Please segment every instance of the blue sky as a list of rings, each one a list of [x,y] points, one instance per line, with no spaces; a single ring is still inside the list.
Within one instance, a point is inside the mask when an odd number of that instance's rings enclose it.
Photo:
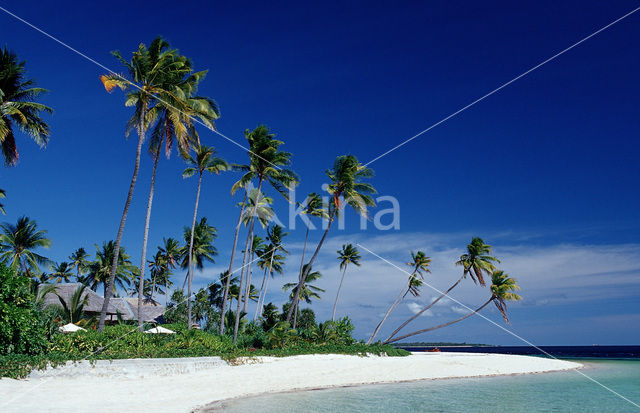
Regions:
[[[400,231],[359,230],[356,217],[348,211],[346,230],[333,232],[318,264],[324,275],[325,298],[313,306],[322,319],[329,315],[339,275],[334,251],[344,242],[357,242],[400,265],[408,260],[409,251],[422,248],[434,258],[433,285],[443,289],[457,278],[452,265],[472,235],[480,235],[493,246],[505,269],[523,285],[524,302],[511,305],[513,331],[538,344],[638,344],[640,331],[628,327],[640,323],[640,226],[638,185],[640,145],[638,108],[640,57],[637,53],[640,13],[626,19],[396,151],[371,164],[379,194],[396,196],[400,204]],[[127,55],[141,42],[149,43],[159,33],[193,60],[197,69],[210,69],[199,93],[215,98],[221,106],[220,132],[242,143],[242,131],[265,122],[284,142],[302,179],[297,196],[319,190],[336,155],[351,153],[366,162],[638,6],[635,1],[597,2],[407,2],[393,7],[373,2],[245,4],[241,7],[207,2],[189,2],[187,7],[176,7],[176,2],[132,3],[95,4],[86,2],[12,3],[1,1],[1,5],[111,69],[122,70],[108,52],[117,48]],[[37,220],[54,241],[48,255],[60,261],[81,245],[92,252],[93,244],[114,238],[132,169],[136,139],[124,140],[124,125],[130,113],[120,93],[107,94],[97,78],[105,71],[0,11],[0,40],[27,62],[28,74],[51,92],[42,100],[57,111],[48,119],[52,130],[51,144],[43,151],[23,137],[19,137],[20,165],[0,171],[1,186],[7,191],[7,222],[25,214]],[[363,251],[364,265],[346,276],[343,308],[355,321],[359,338],[367,335],[401,287],[403,274]],[[190,222],[196,182],[179,177],[184,165],[176,156],[161,161],[150,235],[151,252],[164,236],[180,237],[182,227]],[[197,277],[197,285],[207,284],[227,265],[238,199],[230,199],[229,188],[238,175],[206,176],[200,211],[219,229],[217,262]],[[476,317],[421,339],[516,344],[520,341]],[[151,163],[145,156],[123,243],[138,264]],[[292,255],[285,276],[272,283],[270,298],[279,305],[285,299],[278,286],[293,279],[304,231],[300,223],[288,238]],[[231,162],[244,162],[246,153],[210,132],[201,131],[202,140]],[[488,292],[470,284],[453,295],[471,307],[483,302]],[[418,322],[425,326],[453,317],[461,310],[452,301]],[[407,302],[398,310],[388,327],[410,315],[414,304]],[[277,212],[286,216],[287,204],[275,196]],[[426,290],[416,304],[436,294]],[[500,323],[498,315],[490,309],[485,314]]]

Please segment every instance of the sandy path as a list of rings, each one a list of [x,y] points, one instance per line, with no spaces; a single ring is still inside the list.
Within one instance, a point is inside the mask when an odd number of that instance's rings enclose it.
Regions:
[[[374,383],[430,379],[532,373],[571,369],[581,367],[578,363],[526,356],[491,354],[453,353],[417,353],[407,357],[363,357],[340,355],[309,355],[281,358],[264,357],[249,364],[235,366],[223,365],[186,373],[166,375],[150,372],[143,374],[133,368],[129,374],[108,377],[85,373],[72,377],[48,377],[25,380],[0,379],[0,412],[32,411],[47,412],[139,412],[143,411],[166,412],[187,412],[215,401],[264,393]]]

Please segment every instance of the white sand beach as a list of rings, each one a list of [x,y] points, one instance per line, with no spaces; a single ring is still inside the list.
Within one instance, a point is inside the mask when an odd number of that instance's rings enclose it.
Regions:
[[[190,412],[217,401],[266,393],[366,384],[450,378],[536,373],[573,369],[581,367],[578,363],[535,357],[512,355],[465,353],[415,353],[407,357],[364,357],[340,355],[307,355],[282,358],[264,357],[252,359],[246,364],[232,366],[215,357],[194,359],[119,360],[113,363],[102,361],[94,366],[86,364],[48,370],[45,374],[38,373],[25,380],[0,379],[0,411],[7,412],[37,411],[42,412],[136,412],[144,411],[167,412]]]

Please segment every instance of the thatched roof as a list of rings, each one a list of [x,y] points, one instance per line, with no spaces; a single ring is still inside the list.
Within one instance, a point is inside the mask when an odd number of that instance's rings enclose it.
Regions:
[[[68,304],[69,304],[73,295],[82,284],[80,283],[61,283],[56,285],[56,291],[47,293],[43,300],[43,306],[48,306],[55,305],[60,306],[61,304],[58,295]],[[85,288],[82,298],[88,297],[88,302],[84,307],[84,312],[101,313],[104,298],[88,288]],[[110,314],[117,314],[117,309],[110,303],[107,313]],[[38,294],[45,285],[44,283],[38,286]]]
[[[165,307],[154,301],[144,299],[141,311],[143,321],[151,322],[154,321],[159,321],[159,318],[165,313]],[[134,297],[126,297],[117,299],[119,303],[114,303],[118,308],[126,306],[128,309],[127,316],[131,318],[124,317],[126,313],[122,312],[122,316],[124,320],[138,320],[138,299]]]
[[[120,314],[123,320],[138,320],[137,311],[137,298],[127,297],[121,298],[117,297],[109,300],[108,314]],[[142,312],[141,310],[143,321],[148,322],[159,321],[165,311],[165,307],[154,301],[146,299],[143,303]],[[84,306],[84,311],[88,313],[101,313],[104,298],[88,288],[86,288],[82,298],[88,297],[88,304]],[[82,283],[62,283],[56,285],[56,292],[66,303],[70,302],[72,296]],[[52,291],[43,298],[43,306],[60,305],[58,297]],[[39,292],[43,285],[39,285]]]

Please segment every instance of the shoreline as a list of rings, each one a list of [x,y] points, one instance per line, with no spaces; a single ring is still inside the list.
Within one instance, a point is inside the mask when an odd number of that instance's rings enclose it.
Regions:
[[[117,373],[101,366],[91,368],[81,367],[74,376],[73,366],[50,370],[26,380],[0,379],[0,400],[7,401],[16,398],[11,404],[1,407],[4,412],[42,410],[51,412],[96,411],[131,412],[148,410],[151,406],[156,412],[195,411],[217,411],[225,402],[268,394],[359,386],[457,378],[468,378],[528,374],[569,370],[583,367],[579,363],[531,356],[473,353],[413,353],[405,357],[330,355],[304,355],[279,358],[273,357],[258,357],[238,366],[224,363],[210,363],[202,368],[202,360],[192,359],[198,366],[174,372],[159,360],[155,369],[150,367],[154,360],[143,363],[138,360],[120,361]],[[182,364],[191,362],[182,360]]]
[[[581,370],[590,368],[590,366],[573,362],[579,366],[553,370],[535,371],[531,372],[491,374],[468,376],[455,376],[431,378],[424,378],[404,380],[367,382],[339,385],[332,385],[324,387],[316,387],[268,392],[244,395],[214,401],[206,405],[194,408],[190,413],[213,413],[223,411],[226,403],[231,403],[239,400],[257,398],[268,395],[285,394],[312,391],[317,391],[337,389],[353,388],[365,386],[372,386],[422,382],[433,381],[441,381],[461,379],[488,378],[487,379],[498,377],[520,376],[561,372],[580,369]],[[483,354],[481,353],[471,353],[474,354]]]

